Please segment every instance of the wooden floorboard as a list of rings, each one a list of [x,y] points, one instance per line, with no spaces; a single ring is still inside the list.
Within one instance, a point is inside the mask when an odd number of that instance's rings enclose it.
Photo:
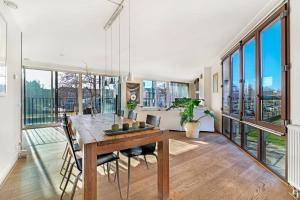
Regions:
[[[268,200],[292,200],[290,195],[288,186],[279,178],[264,168],[253,159],[227,140],[227,139],[219,134],[201,133],[200,139],[196,140],[186,139],[182,133],[172,132],[170,144],[170,200],[177,200]],[[61,192],[58,187],[62,177],[59,173],[62,162],[61,156],[65,146],[65,142],[60,128],[45,128],[47,129],[27,130],[26,134],[31,136],[32,144],[26,146],[29,153],[27,159],[18,160],[11,174],[2,186],[0,190],[0,200],[24,200],[59,199]],[[136,159],[132,164],[132,179],[130,195],[130,199],[135,200],[153,200],[158,199],[157,192],[157,172],[156,163],[154,158],[149,158],[150,164],[148,170],[143,159]],[[120,200],[116,183],[108,181],[101,168],[98,168],[98,195],[99,199],[110,200]],[[120,161],[121,167],[121,182],[123,194],[125,193],[127,177],[127,167],[126,158]],[[75,199],[82,199],[81,182],[76,192]],[[70,185],[64,199],[69,199]]]

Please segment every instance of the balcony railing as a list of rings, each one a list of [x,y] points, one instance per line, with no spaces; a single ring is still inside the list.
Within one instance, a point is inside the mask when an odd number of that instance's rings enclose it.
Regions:
[[[24,126],[37,125],[50,124],[60,122],[62,117],[65,112],[69,115],[77,114],[79,109],[78,101],[77,98],[57,98],[59,99],[53,98],[26,98],[24,106]],[[111,113],[115,112],[116,104],[116,98],[106,98],[96,97],[94,105],[95,109],[99,113]],[[90,107],[91,103],[91,99],[83,99],[83,109]]]

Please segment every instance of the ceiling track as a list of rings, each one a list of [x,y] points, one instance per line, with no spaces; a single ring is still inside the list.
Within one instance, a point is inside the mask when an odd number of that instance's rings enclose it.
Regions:
[[[116,19],[120,14],[122,11],[124,7],[123,3],[124,3],[125,0],[123,0],[119,3],[109,0],[108,0],[109,2],[117,4],[118,6],[113,13],[109,19],[106,23],[104,27],[104,30],[108,30],[112,25]]]

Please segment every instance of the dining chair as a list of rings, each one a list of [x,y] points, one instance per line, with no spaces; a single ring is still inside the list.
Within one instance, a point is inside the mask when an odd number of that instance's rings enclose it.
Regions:
[[[70,182],[70,178],[73,173],[74,166],[76,165],[77,168],[79,172],[74,181],[71,195],[71,199],[73,200],[78,182],[82,174],[83,170],[83,162],[81,157],[80,159],[77,155],[73,145],[72,134],[72,130],[69,125],[69,121],[67,117],[66,116],[64,125],[63,123],[63,128],[66,134],[69,147],[72,157],[74,161],[71,165],[69,171],[67,167],[67,171],[70,173],[68,173],[67,180],[62,191],[61,198],[59,199],[62,199],[69,182]],[[120,195],[120,198],[123,199],[122,197],[119,178],[119,164],[118,159],[119,161],[119,156],[113,153],[107,153],[109,154],[105,154],[99,155],[97,157],[97,166],[105,165],[103,164],[108,164],[114,161],[116,162],[116,175],[118,183],[118,187]],[[108,178],[110,173],[108,167]]]
[[[148,169],[148,163],[146,159],[147,154],[148,155],[152,155],[156,157],[157,160],[157,157],[155,153],[154,154],[156,147],[156,143],[153,143],[149,144],[141,146],[123,150],[120,151],[122,155],[126,156],[128,159],[128,168],[127,187],[127,198],[128,200],[130,187],[131,167],[131,158],[143,155]],[[160,118],[159,116],[147,115],[146,119],[146,123],[152,125],[156,127],[159,127],[160,123]]]
[[[154,153],[156,149],[156,143],[152,143],[145,145],[141,146],[142,150],[142,153],[141,153],[144,157],[147,167],[148,169],[148,163],[146,157],[147,155],[151,155],[156,157],[157,161],[158,160],[157,155]],[[160,122],[161,118],[160,116],[148,115],[147,114],[146,120],[146,124],[149,124],[155,126],[153,127],[158,127],[160,126]]]

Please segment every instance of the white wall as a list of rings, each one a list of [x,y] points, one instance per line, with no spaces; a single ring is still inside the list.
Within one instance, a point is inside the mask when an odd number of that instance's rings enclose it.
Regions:
[[[0,97],[0,148],[1,146],[0,155],[0,184],[2,183],[6,176],[9,172],[17,159],[18,152],[18,148],[20,133],[21,99],[21,38],[21,34],[9,12],[3,5],[2,0],[0,3],[0,12],[6,20],[8,29],[7,34],[8,38],[7,39],[7,55],[8,77],[8,94],[4,97]],[[17,75],[17,80],[14,79],[14,74]]]
[[[211,105],[210,103],[211,108],[214,112],[215,118],[215,127],[218,132],[221,132],[221,126],[222,128],[221,122],[222,114],[221,110],[222,104],[222,87],[221,89],[222,81],[222,73],[221,69],[222,69],[220,64],[216,64],[216,65],[211,67],[211,78],[210,82],[211,88],[210,93],[211,91]],[[217,73],[218,75],[218,92],[213,93],[213,75]]]
[[[299,24],[300,18],[300,1],[298,0],[290,0],[290,29],[291,59],[291,88],[290,86],[291,92],[291,118],[292,124],[299,125],[300,125],[300,95],[299,88],[300,66],[300,22]]]

